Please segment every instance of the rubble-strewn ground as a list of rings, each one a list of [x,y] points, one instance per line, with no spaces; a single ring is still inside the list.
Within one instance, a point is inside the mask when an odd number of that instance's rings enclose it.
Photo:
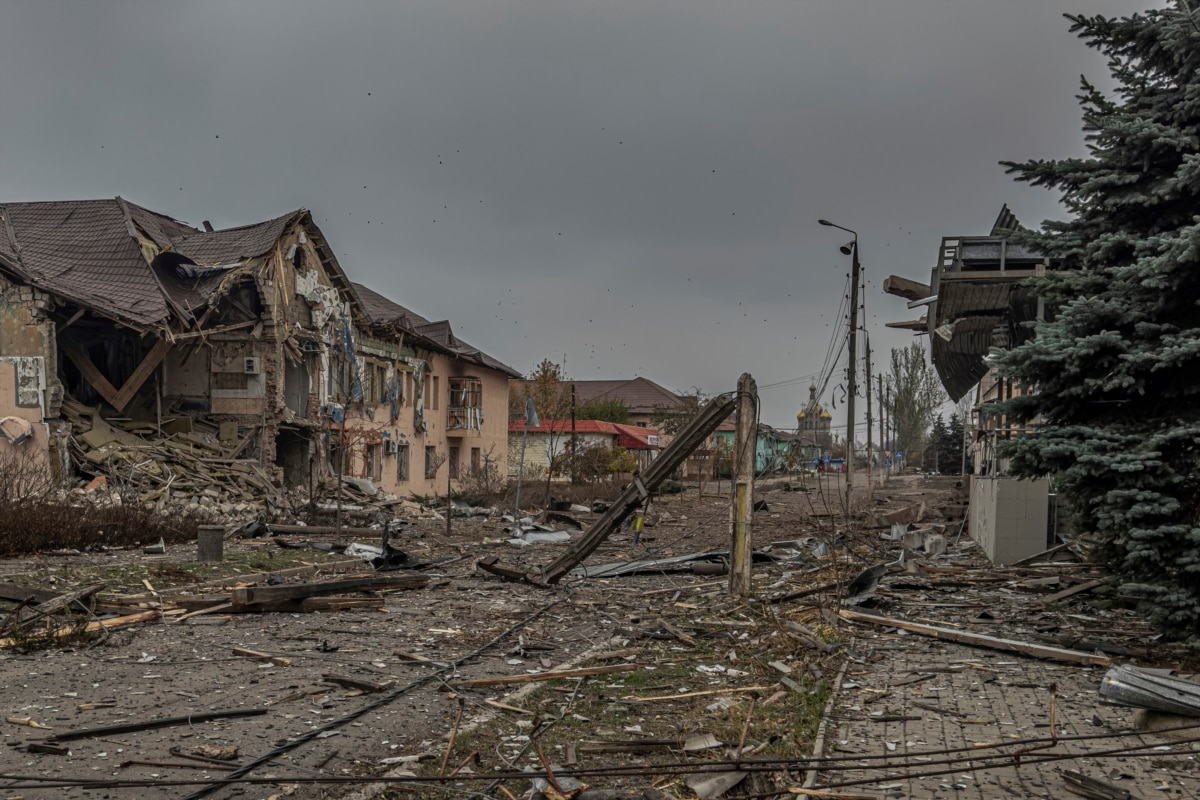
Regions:
[[[807,774],[797,760],[812,752],[819,718],[833,689],[832,716],[824,722],[826,756],[889,757],[900,772],[921,770],[927,755],[901,766],[903,754],[1046,734],[1048,681],[1059,684],[1057,712],[1063,735],[1122,727],[1131,715],[1095,703],[1102,668],[1041,661],[840,620],[831,615],[841,588],[866,564],[897,560],[901,543],[882,539],[870,515],[849,527],[836,514],[838,491],[790,492],[762,487],[769,510],[755,514],[755,543],[781,560],[755,565],[755,595],[787,600],[746,602],[728,595],[725,576],[664,573],[565,581],[551,590],[502,580],[475,568],[478,558],[495,554],[507,562],[546,563],[565,545],[508,546],[503,522],[490,521],[419,521],[396,543],[418,561],[446,559],[422,571],[428,587],[387,594],[383,611],[354,609],[323,613],[212,614],[157,621],[112,631],[99,645],[0,655],[4,715],[0,773],[44,779],[120,781],[112,787],[8,788],[5,797],[183,797],[221,779],[229,770],[186,758],[202,745],[237,747],[236,765],[257,764],[247,777],[261,782],[218,787],[211,797],[302,797],[525,792],[530,780],[506,775],[527,768],[544,775],[541,761],[591,773],[580,778],[594,790],[658,791],[691,797],[737,756],[762,768],[730,790],[730,795],[763,795],[802,786]],[[1162,667],[1179,654],[1154,644],[1142,623],[1097,590],[1046,604],[1044,598],[1092,577],[1088,567],[1067,560],[994,570],[959,532],[963,496],[950,479],[895,478],[875,499],[883,511],[925,505],[924,528],[947,536],[948,553],[888,576],[867,611],[1083,650],[1125,648],[1121,659]],[[159,591],[212,577],[188,545],[150,556],[138,550],[99,554],[46,555],[0,565],[0,580],[63,590],[107,574],[117,593],[144,592],[143,576]],[[728,501],[710,484],[704,497],[691,493],[656,501],[639,545],[627,531],[610,537],[589,564],[697,553],[728,546]],[[841,796],[957,797],[969,786],[974,796],[1064,796],[1054,765],[1021,780],[979,772],[956,762],[954,775],[924,781],[870,773],[821,773],[820,784],[867,779]],[[283,566],[293,570],[285,581],[364,572],[343,558],[253,540],[227,544],[226,576]],[[1171,796],[1191,796],[1193,756],[1163,751],[1156,760],[1063,763],[1138,791],[1166,780]],[[213,711],[263,709],[266,713],[65,741],[69,754],[28,753],[21,745],[70,731]],[[465,688],[463,681],[593,667],[600,675]],[[451,780],[416,787],[379,782],[411,773],[429,778],[457,771]],[[381,692],[329,682],[339,677],[377,685]],[[263,652],[276,663],[234,655],[233,647]],[[319,575],[295,576],[302,563],[321,564]],[[1110,767],[1135,777],[1112,777]]]

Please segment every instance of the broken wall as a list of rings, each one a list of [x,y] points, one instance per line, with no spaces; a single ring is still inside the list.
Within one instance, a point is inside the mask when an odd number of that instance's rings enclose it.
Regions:
[[[44,416],[45,362],[41,357],[2,356],[0,360],[0,479],[6,484],[2,491],[9,492],[43,488],[49,485],[55,475],[51,460],[50,429]]]

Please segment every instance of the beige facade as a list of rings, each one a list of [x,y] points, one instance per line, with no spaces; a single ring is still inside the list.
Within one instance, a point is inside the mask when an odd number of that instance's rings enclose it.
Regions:
[[[457,486],[491,462],[501,474],[507,458],[507,380],[518,373],[455,337],[447,321],[432,323],[366,288],[350,282],[309,212],[300,210],[266,222],[228,230],[198,229],[117,198],[111,200],[0,204],[0,358],[43,365],[38,407],[0,400],[0,417],[19,417],[38,426],[34,438],[15,437],[41,451],[64,480],[71,475],[67,444],[75,433],[62,408],[91,409],[158,438],[179,436],[231,462],[254,462],[258,489],[313,487],[347,476],[370,479],[389,492],[431,494]],[[84,452],[84,461],[117,469],[145,460],[135,447],[121,452]]]
[[[344,435],[349,451],[344,467],[346,474],[371,479],[381,490],[401,495],[433,495],[462,489],[491,468],[501,477],[507,460],[507,375],[448,355],[418,349],[415,357],[404,356],[389,362],[374,348],[363,357],[363,375],[371,374],[364,386],[365,401],[362,408],[349,408],[345,417]],[[379,388],[379,381],[399,387],[395,408]]]

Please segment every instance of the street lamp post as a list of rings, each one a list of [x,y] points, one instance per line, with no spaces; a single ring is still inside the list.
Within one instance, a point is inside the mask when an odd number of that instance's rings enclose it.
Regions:
[[[819,219],[819,225],[833,227],[851,233],[854,237],[852,241],[840,248],[843,253],[852,256],[849,320],[849,358],[847,404],[847,443],[846,492],[845,503],[847,518],[852,512],[852,491],[854,471],[855,415],[855,400],[857,389],[857,319],[859,279],[861,270],[859,256],[858,236],[856,231],[836,224],[826,219]]]

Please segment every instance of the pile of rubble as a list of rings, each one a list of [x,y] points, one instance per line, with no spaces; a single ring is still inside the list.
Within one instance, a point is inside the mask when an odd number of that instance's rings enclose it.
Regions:
[[[73,426],[74,460],[79,471],[97,477],[88,486],[91,490],[105,485],[121,488],[126,499],[164,509],[173,504],[183,504],[185,511],[209,510],[238,513],[248,511],[262,503],[262,498],[275,490],[271,479],[255,459],[242,457],[256,437],[246,437],[231,446],[221,440],[219,430],[186,416],[164,418],[161,423],[122,418],[103,419],[97,410],[67,398],[62,405],[62,414]]]
[[[340,492],[336,484],[320,486],[311,498],[304,489],[280,489],[256,456],[259,441],[255,435],[239,435],[235,424],[217,425],[185,415],[165,416],[160,421],[120,417],[102,418],[98,410],[68,398],[62,403],[62,413],[73,427],[72,460],[77,472],[86,477],[73,492],[101,504],[133,503],[161,511],[172,510],[187,514],[203,514],[217,521],[238,522],[267,513],[273,517],[294,516],[298,509],[363,516],[402,515],[407,518],[442,518],[439,510],[379,490],[371,481],[343,475]]]

